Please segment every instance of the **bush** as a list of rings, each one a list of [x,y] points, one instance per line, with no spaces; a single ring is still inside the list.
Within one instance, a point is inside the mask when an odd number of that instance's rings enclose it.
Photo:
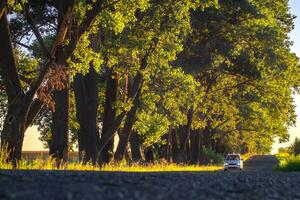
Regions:
[[[217,153],[213,150],[209,148],[203,147],[203,155],[208,164],[212,164],[217,165],[222,164],[224,160],[224,156],[222,155],[223,154]]]
[[[279,158],[279,169],[280,171],[293,172],[300,171],[300,156],[288,155],[285,156],[285,157],[281,155],[282,156],[277,156],[278,160]]]

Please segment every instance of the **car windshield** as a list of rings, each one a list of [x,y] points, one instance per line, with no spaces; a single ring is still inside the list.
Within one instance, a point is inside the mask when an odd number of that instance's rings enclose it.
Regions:
[[[240,160],[240,159],[239,155],[228,155],[226,158],[226,160]]]

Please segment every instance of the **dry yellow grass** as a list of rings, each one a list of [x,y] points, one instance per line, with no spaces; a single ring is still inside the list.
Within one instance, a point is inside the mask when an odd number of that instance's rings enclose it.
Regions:
[[[67,163],[63,166],[58,169],[56,166],[55,161],[49,157],[48,159],[40,158],[35,159],[31,161],[24,160],[20,161],[16,168],[16,169],[29,170],[67,170],[90,171],[110,171],[133,172],[158,172],[175,171],[179,172],[180,171],[213,171],[222,170],[224,166],[210,166],[188,165],[180,165],[171,163],[171,164],[164,161],[151,164],[144,164],[136,163],[128,165],[123,163],[119,164],[113,164],[106,165],[101,168],[94,166],[90,163],[84,164],[77,162],[71,162]],[[7,155],[4,151],[0,151],[0,169],[12,169],[12,165],[5,162]]]
[[[144,165],[135,164],[128,166],[124,165],[123,167],[122,165],[116,166],[110,165],[106,166],[101,170],[106,171],[114,171],[133,172],[159,172],[174,171],[172,172],[178,171],[176,172],[185,171],[214,171],[221,170],[224,168],[221,166],[206,166],[190,165],[186,165],[168,164],[164,164],[156,163],[158,164]]]
[[[82,163],[68,163],[61,167],[62,168],[57,169],[54,162],[50,160],[43,160],[37,159],[31,162],[25,161],[20,162],[16,169],[31,170],[68,170],[73,171],[71,170],[86,171],[109,171],[132,172],[156,172],[175,171],[179,172],[180,171],[215,171],[224,169],[222,166],[208,166],[188,165],[168,164],[164,164],[158,163],[145,165],[135,164],[128,165],[120,164],[119,165],[113,164],[106,165],[101,168],[93,166],[92,164],[87,164],[83,165]],[[10,164],[0,163],[0,169],[12,169],[12,166]]]
[[[132,172],[155,172],[178,171],[176,172],[183,171],[215,171],[224,169],[222,166],[210,166],[188,165],[181,165],[170,163],[172,164],[166,163],[142,164],[129,164],[131,165],[123,164],[113,164],[106,165],[101,168],[94,166],[90,163],[84,165],[81,163],[73,162],[67,163],[63,166],[57,169],[54,161],[50,159],[45,160],[41,159],[37,159],[30,161],[22,160],[15,169],[30,170],[68,170],[73,171],[71,170],[86,171],[109,171]],[[0,163],[0,169],[12,169],[12,165],[5,163],[3,158]]]

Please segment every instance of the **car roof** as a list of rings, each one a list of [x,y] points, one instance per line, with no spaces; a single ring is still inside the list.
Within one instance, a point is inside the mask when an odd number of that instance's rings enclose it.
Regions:
[[[236,155],[240,156],[240,154],[236,154],[232,153],[233,154],[227,154],[227,156],[232,155]]]

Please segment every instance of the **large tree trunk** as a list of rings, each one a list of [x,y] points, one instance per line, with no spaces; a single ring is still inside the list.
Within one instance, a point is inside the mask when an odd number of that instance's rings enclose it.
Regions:
[[[187,117],[187,123],[184,128],[184,131],[182,143],[180,145],[180,150],[183,151],[185,150],[190,136],[191,127],[192,123],[193,113],[193,108],[191,108],[188,110]]]
[[[212,148],[211,143],[211,134],[209,129],[209,125],[208,125],[204,128],[203,133],[203,144],[202,148],[210,149]],[[203,154],[203,160],[204,164],[208,164],[209,162],[208,158]]]
[[[195,130],[191,132],[191,156],[190,163],[193,164],[199,164],[200,150],[200,130]]]
[[[34,119],[44,104],[40,100],[35,100],[30,106],[30,110],[26,112],[25,106],[28,99],[25,95],[20,95],[15,98],[13,102],[9,102],[8,109],[5,120],[3,128],[1,135],[1,149],[8,152],[8,162],[12,161],[12,162],[15,167],[17,163],[21,158],[22,147],[24,138],[24,134],[26,130],[31,123]]]
[[[54,91],[53,94],[53,99],[55,103],[55,110],[52,114],[52,122],[51,129],[52,137],[50,143],[49,149],[49,153],[52,157],[56,159],[58,165],[59,167],[60,162],[66,162],[68,157],[68,144],[70,124],[69,123],[70,98],[70,88],[69,86],[68,79],[65,84],[65,88],[63,90],[59,91]]]
[[[175,162],[179,163],[181,162],[185,162],[187,159],[188,154],[187,151],[188,141],[190,137],[190,133],[191,129],[193,114],[193,108],[191,108],[188,110],[187,117],[187,124],[183,127],[183,131],[181,137],[181,142],[178,150],[175,156]]]
[[[150,163],[154,161],[154,151],[152,146],[145,148],[145,161],[148,163]]]
[[[0,19],[0,36],[1,40],[0,45],[0,72],[2,77],[3,77],[7,95],[8,99],[8,109],[3,128],[1,136],[1,148],[8,152],[9,156],[8,161],[14,161],[14,164],[21,159],[21,153],[26,123],[26,118],[29,110],[25,107],[30,99],[25,96],[21,88],[21,85],[18,76],[16,67],[16,63],[14,55],[13,50],[10,32],[8,22],[5,11],[4,10],[2,16]]]
[[[6,7],[5,9],[6,5],[7,7],[6,3],[7,5],[7,1],[3,0],[1,0],[0,7],[0,20],[5,12]]]
[[[66,80],[57,80],[63,82],[64,86],[63,90],[55,90],[53,93],[53,100],[55,104],[55,109],[52,113],[52,120],[51,129],[52,137],[50,141],[49,149],[49,153],[51,157],[55,159],[57,163],[57,167],[59,167],[61,162],[66,163],[68,156],[68,145],[70,125],[69,119],[70,103],[70,78],[68,73]],[[61,1],[58,6],[58,27],[61,27],[63,25],[61,23],[65,13],[69,6],[70,1],[63,2]],[[58,64],[69,68],[68,64],[62,60],[57,60]],[[63,52],[59,48],[58,53],[62,54]],[[71,35],[69,30],[67,35]],[[63,73],[65,72],[60,72]]]
[[[185,158],[187,158],[183,161],[186,163],[188,163],[190,161],[191,157],[191,153],[190,149],[191,151],[190,145],[190,141],[189,139],[186,145],[185,152],[184,151],[185,155]]]
[[[134,162],[138,162],[142,160],[141,145],[141,140],[139,135],[134,131],[131,134],[130,139],[130,143],[131,151],[132,161]]]
[[[122,160],[127,147],[132,130],[133,125],[135,120],[135,118],[139,104],[139,100],[141,92],[142,87],[142,83],[137,94],[134,99],[133,104],[133,106],[127,114],[124,127],[119,135],[120,137],[116,152],[115,153],[114,159],[118,162]]]
[[[170,127],[168,132],[167,135],[168,135],[167,142],[167,146],[166,159],[169,164],[171,161],[172,144],[172,128]]]
[[[200,142],[199,149],[199,163],[201,164],[205,164],[204,159],[204,154],[203,150],[204,146],[204,138],[203,129],[200,129],[199,132],[199,137],[200,139],[199,144]]]
[[[172,129],[171,132],[171,148],[172,162],[176,162],[176,157],[178,153],[177,153],[179,148],[178,147],[177,131],[179,129]]]
[[[163,159],[169,163],[170,163],[171,159],[170,155],[171,149],[171,128],[169,128],[169,131],[165,134],[162,136],[162,140],[166,141],[166,144],[160,145],[157,147],[159,153],[158,156],[159,154],[159,159]]]
[[[9,105],[8,111],[5,120],[1,136],[1,148],[9,153],[8,161],[13,161],[14,166],[17,162],[17,161],[21,159],[21,154],[24,135],[25,129],[25,122],[26,114],[21,114],[21,112],[19,108],[23,105],[22,100],[22,99],[19,100]]]
[[[117,99],[117,95],[118,81],[114,75],[111,69],[108,69],[108,71],[106,85],[105,101],[104,114],[103,125],[102,130],[101,139],[111,137],[104,146],[100,153],[99,162],[101,165],[104,164],[108,164],[113,156],[114,140],[114,139],[111,135],[108,130],[112,127],[116,117],[116,112],[114,107],[113,106]]]
[[[68,73],[67,80],[61,80],[64,84],[64,89],[60,90],[61,91],[55,90],[53,93],[53,100],[55,104],[55,109],[52,113],[52,120],[51,129],[52,137],[50,141],[49,149],[49,153],[57,162],[58,168],[61,162],[66,162],[68,157],[68,146],[69,134],[70,124],[69,120],[70,102],[70,78]],[[58,25],[59,29],[62,25],[61,23],[65,13],[69,6],[70,1],[63,2],[61,1],[58,5]],[[61,66],[69,67],[67,63],[62,60],[59,60]],[[58,50],[59,53],[62,53],[62,50]],[[68,36],[70,33],[68,31]]]
[[[212,142],[211,138],[211,134],[209,130],[209,126],[206,126],[203,131],[203,143],[204,147],[210,149],[212,148],[212,143],[210,142]]]
[[[91,160],[95,165],[96,161],[97,151],[97,147],[99,143],[99,133],[97,119],[98,100],[98,96],[97,75],[94,69],[91,66],[89,73],[84,76],[78,73],[74,78],[74,87],[76,103],[76,114],[77,120],[80,126],[78,133],[78,140],[79,152],[83,157],[83,162],[85,163]]]

